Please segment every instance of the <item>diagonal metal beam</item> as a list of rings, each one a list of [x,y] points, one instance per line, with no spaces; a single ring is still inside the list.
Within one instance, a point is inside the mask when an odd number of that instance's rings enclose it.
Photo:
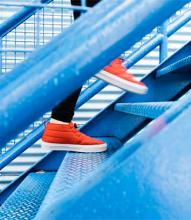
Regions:
[[[131,0],[127,1],[121,0],[116,0],[110,1],[104,0],[87,13],[77,20],[73,26],[50,43],[35,53],[27,60],[10,73],[7,81],[6,77],[2,80],[2,84],[0,96],[1,103],[0,108],[0,142],[2,147],[6,142],[12,138],[45,112],[49,111],[52,107],[72,93],[89,78],[118,56],[125,50],[129,48],[155,27],[163,22],[176,11],[190,0],[177,0],[175,5],[173,0]],[[5,81],[9,83],[3,83]]]

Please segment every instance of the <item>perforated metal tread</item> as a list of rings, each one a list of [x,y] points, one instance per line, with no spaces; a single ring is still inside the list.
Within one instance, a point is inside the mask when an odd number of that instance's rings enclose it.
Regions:
[[[191,69],[191,56],[188,56],[172,64],[168,65],[168,66],[158,70],[157,72],[157,76],[161,76],[169,73],[175,73],[176,71],[180,72],[187,71],[190,69]]]
[[[48,189],[55,175],[55,172],[50,172],[48,173],[30,173],[12,194],[3,204],[0,208],[0,219],[5,220],[18,220],[23,219],[25,220],[34,219],[35,216],[45,195],[46,195]]]
[[[92,187],[86,190],[87,182],[78,187],[76,191],[77,197],[72,198],[70,193],[65,201],[63,199],[52,204],[41,219],[58,220],[62,219],[73,220],[143,220],[190,220],[191,207],[189,202],[191,199],[191,174],[190,176],[191,164],[190,156],[191,154],[190,142],[191,118],[191,104],[180,111],[179,113],[170,123],[148,142],[144,141],[139,145],[140,136],[144,139],[149,128],[145,128],[143,132],[135,137],[136,141],[128,141],[122,149],[127,149],[138,145],[141,147],[134,152],[127,156],[125,160],[114,169],[107,172],[104,178]],[[171,113],[163,118],[173,117]],[[174,113],[177,111],[173,109]]]
[[[172,106],[175,103],[170,101],[168,102],[158,102],[134,103],[120,103],[116,104],[115,109],[115,110],[120,111],[126,113],[137,115],[153,119],[158,117],[159,116]]]
[[[36,219],[41,219],[41,214],[46,208],[50,203],[50,202],[55,200],[55,198],[59,198],[60,195],[62,195],[72,188],[74,185],[78,183],[83,179],[89,174],[92,172],[110,156],[115,150],[115,148],[121,147],[121,143],[118,139],[114,138],[98,138],[107,142],[108,145],[110,149],[108,151],[100,153],[76,153],[68,152],[65,157],[63,161],[47,194],[43,202]]]

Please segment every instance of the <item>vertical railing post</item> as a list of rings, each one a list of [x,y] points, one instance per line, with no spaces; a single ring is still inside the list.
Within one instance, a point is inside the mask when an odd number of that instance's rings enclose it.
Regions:
[[[165,21],[162,25],[158,27],[158,33],[163,35],[163,37],[161,43],[159,47],[159,61],[160,63],[166,59],[168,55],[168,40],[167,31],[168,21]]]
[[[36,34],[35,32],[35,46],[36,48],[40,46],[40,16],[39,12],[37,12],[35,18],[34,22],[35,22],[34,26],[35,25]]]
[[[3,72],[2,71],[3,66],[2,59],[3,61],[2,56],[2,37],[0,37],[0,76],[1,76]],[[0,156],[2,156],[3,149],[1,149],[0,152]],[[1,174],[0,173],[0,175],[1,175]]]
[[[2,38],[0,36],[0,76],[2,74],[2,70],[3,66],[2,61]]]

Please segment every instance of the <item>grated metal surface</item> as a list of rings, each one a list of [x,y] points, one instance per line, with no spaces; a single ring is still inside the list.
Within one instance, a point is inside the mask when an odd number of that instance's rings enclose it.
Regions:
[[[48,189],[55,175],[54,171],[49,173],[33,173],[29,174],[16,190],[10,196],[4,203],[0,208],[0,219],[5,220],[17,220],[24,219],[26,220],[33,219],[35,216],[45,195],[46,195]]]
[[[177,71],[181,72],[185,71],[189,71],[188,70],[189,67],[191,70],[191,56],[188,56],[184,58],[179,60],[176,62],[172,64],[157,71],[157,76],[159,76],[164,75],[169,73],[173,73]]]
[[[0,73],[5,74],[9,74],[9,71],[13,69],[17,65],[28,57],[32,52],[48,42],[55,36],[62,32],[72,24],[73,20],[72,10],[66,10],[58,6],[66,6],[70,5],[70,0],[55,0],[49,5],[53,8],[45,8],[39,11],[33,16],[23,23],[17,28],[12,31],[6,36],[0,40]],[[75,114],[74,121],[81,125],[83,124],[95,115],[121,94],[122,91],[112,86],[107,87],[79,109]],[[157,48],[151,52],[143,59],[134,65],[130,71],[137,76],[142,76],[146,74],[158,64],[158,48]],[[169,39],[169,54],[171,54],[177,49],[181,47],[186,41],[190,39],[191,23],[189,23]],[[2,150],[1,154],[7,151],[35,128],[39,126],[45,120],[51,115],[47,113],[44,117],[35,122],[26,130],[19,134],[17,138],[10,141],[6,147]],[[1,4],[0,23],[1,23],[20,9],[19,7],[12,6],[6,7]],[[143,39],[135,45],[128,51],[125,52],[125,57],[127,57],[140,47],[155,34],[157,30],[155,29],[153,33],[149,34]],[[8,182],[9,176],[5,173],[0,173],[0,190],[4,188]],[[174,16],[169,20],[169,24],[185,13],[186,10],[191,8],[190,4],[188,4]],[[22,173],[21,166],[26,167],[24,162],[20,162],[19,166],[15,167],[15,173],[14,170],[11,174],[11,177],[14,173],[15,179],[18,174],[18,170]],[[25,4],[31,3],[31,0],[20,0],[18,4],[26,3]],[[95,80],[91,78],[88,82],[86,86]],[[35,151],[44,155],[44,153],[39,149]],[[7,0],[0,0],[0,3],[7,3]],[[33,164],[37,160],[31,155],[34,159]],[[13,5],[18,2],[12,1]]]
[[[156,102],[138,103],[120,103],[116,104],[115,109],[115,110],[126,113],[131,114],[137,115],[154,119],[161,115],[163,113],[173,105],[173,102],[169,102],[171,101],[167,102]]]
[[[47,215],[51,219],[60,219],[62,215],[68,220],[75,220],[79,219],[84,220],[91,219],[98,220],[130,220],[135,219],[139,220],[143,219],[152,220],[165,220],[169,219],[190,220],[191,206],[190,207],[191,193],[191,177],[190,173],[191,167],[191,162],[190,158],[191,152],[190,142],[191,118],[191,106],[187,105],[185,109],[159,133],[148,142],[142,145],[134,154],[129,157],[115,169],[108,172],[106,177],[100,182],[90,189],[86,190],[86,184],[84,184],[76,190],[80,195],[74,199],[69,194],[67,200],[63,201],[61,206],[52,205],[44,215],[42,219],[46,219]],[[128,142],[125,148],[131,148],[135,142]]]
[[[108,158],[115,150],[121,146],[121,142],[117,139],[113,138],[99,138],[107,142],[109,150],[105,152],[99,153],[78,153],[68,152],[65,157],[60,167],[50,188],[44,200],[40,209],[40,214],[42,213],[45,208],[49,205],[51,201],[54,201],[54,198],[58,198],[59,196],[64,194],[90,174],[92,172]],[[40,219],[39,215],[37,219]]]

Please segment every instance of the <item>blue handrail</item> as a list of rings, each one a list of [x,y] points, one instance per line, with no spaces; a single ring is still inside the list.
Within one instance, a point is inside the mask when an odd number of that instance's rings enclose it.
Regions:
[[[14,146],[11,148],[15,148],[16,149],[11,149],[2,155],[0,166],[0,168],[2,168],[7,165],[10,161],[16,157],[30,146],[33,144],[40,138],[43,131],[44,126],[42,125],[41,124],[38,128],[33,131],[22,140]],[[128,59],[127,66],[130,67],[149,52],[153,49],[161,42],[162,38],[161,34],[157,35],[151,39],[151,41],[145,43],[145,45],[134,54],[136,55],[132,55],[132,59],[129,57]],[[81,95],[79,101],[77,105],[77,108],[88,100],[107,85],[107,84],[103,82],[98,80],[91,87],[86,89]],[[175,21],[176,25],[172,24],[169,28],[170,32],[170,35],[168,31],[167,35],[169,36],[172,34],[179,28],[184,24],[189,21],[190,17],[191,17],[189,12],[187,12],[183,15],[184,17],[184,22],[182,18],[182,17],[179,19]],[[172,25],[173,28],[171,28]]]
[[[11,74],[14,79],[14,74],[22,73],[16,79],[10,80],[9,84],[4,86],[1,90],[0,98],[1,102],[0,113],[0,141],[2,146],[45,112],[49,111],[53,106],[65,98],[73,92],[89,78],[95,74],[116,57],[120,55],[123,51],[127,49],[158,25],[166,20],[169,16],[189,2],[189,0],[177,0],[175,5],[173,0],[163,0],[159,1],[155,0],[132,0],[128,1],[118,0],[113,0],[109,5],[107,0],[104,0],[78,19],[74,24],[72,29],[68,29],[67,34],[63,33],[59,37],[66,42],[73,38],[73,42],[61,46],[58,40],[56,50],[47,55],[46,59],[39,60],[38,55],[35,60],[36,66],[21,72],[22,67],[26,65],[30,58],[17,67]],[[51,43],[41,48],[41,52],[46,48],[50,47]],[[126,22],[130,17],[132,22]],[[26,113],[23,115],[23,110]]]

